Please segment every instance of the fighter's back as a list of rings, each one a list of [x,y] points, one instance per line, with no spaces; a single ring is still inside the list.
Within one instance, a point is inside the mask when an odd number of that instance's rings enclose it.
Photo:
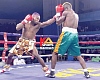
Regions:
[[[66,27],[75,28],[75,30],[78,26],[79,17],[78,16],[73,10],[69,10],[71,11],[67,11],[67,14],[64,22],[63,23],[63,27]]]

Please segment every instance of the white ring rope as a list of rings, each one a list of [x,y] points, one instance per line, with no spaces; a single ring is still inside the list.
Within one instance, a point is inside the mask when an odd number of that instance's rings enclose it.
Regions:
[[[81,54],[81,56],[100,56],[100,54]],[[40,55],[40,57],[52,57],[52,54],[48,55]],[[21,56],[20,58],[32,58],[32,56]],[[17,58],[19,57],[14,56],[13,58]],[[1,57],[0,57],[1,60],[3,58]],[[61,55],[59,54],[59,56],[63,56]],[[8,56],[4,57],[7,58],[7,57]],[[66,53],[65,55],[67,55]]]

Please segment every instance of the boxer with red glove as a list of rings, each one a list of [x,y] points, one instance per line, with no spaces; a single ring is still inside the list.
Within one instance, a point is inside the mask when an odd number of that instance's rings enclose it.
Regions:
[[[55,20],[56,19],[52,18],[44,22],[40,22],[40,14],[36,12],[35,11],[32,15],[28,14],[23,21],[19,23],[16,25],[16,29],[17,31],[22,30],[22,34],[15,46],[10,49],[7,60],[6,59],[6,64],[0,72],[1,73],[3,73],[9,70],[11,62],[12,62],[12,58],[14,55],[18,56],[18,57],[23,55],[25,53],[28,55],[34,56],[38,61],[41,65],[42,66],[42,70],[45,72],[45,76],[49,74],[50,72],[48,68],[44,62],[44,60],[39,56],[38,51],[35,45],[34,46],[35,41],[34,40],[36,35],[40,28],[43,28],[55,22]]]
[[[64,7],[60,4],[58,5],[57,5],[55,9],[56,9],[56,15],[53,17],[57,20],[56,21],[60,18],[58,17],[61,17],[64,10]]]
[[[21,23],[24,24],[28,23],[28,22],[33,20],[32,15],[28,14],[25,18]]]
[[[78,61],[79,59],[80,64],[82,67],[84,74],[84,75],[86,78],[90,78],[89,72],[88,71],[84,60],[81,56],[81,54],[78,42],[79,41],[78,38],[78,34],[77,30],[78,26],[79,18],[78,14],[76,13],[75,12],[72,8],[72,7],[71,3],[67,2],[63,3],[63,5],[58,5],[56,8],[56,16],[59,16],[57,17],[56,18],[56,24],[59,25],[61,24],[62,28],[62,31],[56,44],[54,50],[52,54],[51,66],[51,70],[49,75],[46,76],[50,78],[55,78],[55,69],[57,60],[58,54],[63,55],[67,52],[67,55],[71,55],[76,57],[77,59]],[[64,7],[64,11],[63,9]]]

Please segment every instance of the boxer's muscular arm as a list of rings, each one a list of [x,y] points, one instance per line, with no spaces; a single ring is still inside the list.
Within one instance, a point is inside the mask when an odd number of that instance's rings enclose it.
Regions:
[[[42,28],[43,28],[55,22],[55,18],[54,17],[46,21],[41,23],[40,26]]]
[[[20,30],[26,26],[21,23],[20,23],[16,25],[16,30]]]
[[[17,30],[22,30],[20,29],[24,28],[25,24],[28,23],[28,22],[33,20],[32,15],[28,14],[25,18],[24,21],[23,19],[21,23],[17,24],[16,29]]]
[[[64,22],[65,19],[68,13],[69,12],[65,11],[62,13],[62,16],[56,18],[56,24],[62,24],[60,23]]]

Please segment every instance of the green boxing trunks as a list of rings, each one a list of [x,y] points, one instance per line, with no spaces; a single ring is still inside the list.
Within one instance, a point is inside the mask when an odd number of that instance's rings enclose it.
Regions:
[[[78,36],[77,29],[65,27],[63,27],[62,32],[60,35],[58,40],[55,46],[54,51],[56,53],[63,55],[64,55],[67,51],[68,55],[76,56],[80,56],[80,50],[79,45],[78,41],[79,43]]]

